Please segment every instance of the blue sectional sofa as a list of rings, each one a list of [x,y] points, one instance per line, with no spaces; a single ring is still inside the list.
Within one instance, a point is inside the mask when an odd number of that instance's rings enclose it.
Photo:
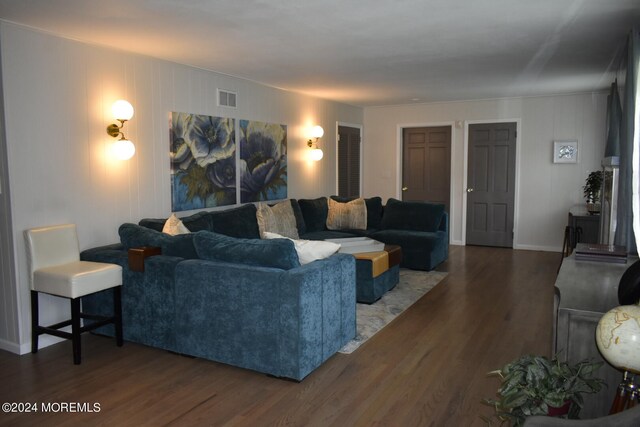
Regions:
[[[326,196],[315,199],[290,199],[295,217],[299,236],[303,239],[314,240],[366,236],[382,242],[401,246],[403,253],[402,267],[413,269],[430,271],[448,258],[449,242],[449,219],[443,205],[424,202],[406,202],[390,198],[384,206],[380,197],[365,198],[367,210],[367,230],[328,230],[326,224],[328,213],[328,204]],[[223,211],[201,212],[182,218],[184,225],[191,231],[208,230],[235,237],[252,238],[260,238],[255,205],[248,204],[240,207]],[[159,231],[163,228],[166,218],[148,219],[140,220],[139,225]],[[354,199],[331,196],[335,201],[346,202]]]
[[[249,204],[223,211],[203,211],[180,219],[191,233],[172,237],[161,232],[166,219],[143,219],[137,224],[124,224],[119,228],[121,243],[86,250],[80,255],[83,260],[114,263],[123,266],[122,306],[125,340],[254,370],[300,381],[355,337],[356,265],[352,255],[338,254],[301,266],[292,242],[284,239],[260,240],[255,205]],[[367,230],[327,230],[326,225],[328,210],[327,198],[290,200],[299,236],[303,239],[316,240],[364,235],[385,243],[401,245],[403,252],[402,266],[429,271],[448,257],[448,217],[442,205],[389,200],[384,208],[379,197],[366,199]],[[129,269],[128,249],[143,246],[158,246],[162,254],[145,258],[143,273]],[[108,313],[112,307],[111,295],[104,292],[83,298],[83,305],[87,312]],[[101,333],[114,334],[110,327],[103,327]]]

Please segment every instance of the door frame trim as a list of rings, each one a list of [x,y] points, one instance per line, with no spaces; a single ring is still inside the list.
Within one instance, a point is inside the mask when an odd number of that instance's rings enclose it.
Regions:
[[[469,152],[468,148],[469,140],[469,125],[478,124],[503,123],[516,123],[516,132],[522,135],[521,128],[521,118],[506,119],[464,120],[463,165],[462,213],[462,230],[461,239],[462,245],[466,245],[467,209],[468,170],[468,156]],[[516,144],[515,175],[514,202],[514,224],[512,249],[518,249],[517,240],[518,242],[519,199],[520,177],[521,144],[520,143],[521,137],[516,137],[515,146]]]
[[[403,130],[407,128],[432,127],[448,126],[451,128],[450,155],[450,168],[449,223],[449,241],[451,242],[454,227],[452,219],[455,213],[454,192],[454,166],[456,133],[459,129],[456,128],[456,121],[442,121],[439,122],[400,123],[396,125],[397,129],[396,142],[396,198],[402,201],[403,154]]]
[[[339,121],[336,121],[335,130],[335,195],[339,194],[339,157],[338,153],[339,147],[339,126],[341,126],[359,129],[360,137],[360,153],[359,190],[360,197],[363,197],[363,186],[364,170],[365,166],[364,161],[364,151],[363,128],[362,124],[351,123]]]

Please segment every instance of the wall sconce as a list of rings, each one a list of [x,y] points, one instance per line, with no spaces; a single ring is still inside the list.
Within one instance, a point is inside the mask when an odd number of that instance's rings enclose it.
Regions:
[[[310,155],[311,160],[316,161],[320,161],[323,157],[323,152],[317,145],[318,139],[324,135],[324,131],[322,127],[316,124],[311,130],[310,135],[312,137],[310,138],[307,142],[308,147],[311,148]],[[315,148],[313,148],[314,142],[311,138],[313,138],[315,138]]]
[[[107,128],[107,132],[110,136],[115,137],[121,136],[119,140],[115,142],[113,147],[116,157],[122,160],[128,160],[135,154],[135,146],[131,141],[127,139],[122,131],[125,122],[133,117],[134,111],[132,105],[128,102],[124,100],[117,100],[112,106],[112,111],[114,118],[120,122],[120,125],[114,123],[109,125]]]

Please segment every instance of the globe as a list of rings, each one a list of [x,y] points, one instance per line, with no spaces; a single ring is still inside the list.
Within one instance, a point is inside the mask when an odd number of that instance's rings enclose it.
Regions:
[[[596,329],[596,341],[598,348],[606,360],[612,365],[618,369],[635,373],[640,373],[640,306],[636,305],[626,305],[614,308],[606,313],[600,320]]]

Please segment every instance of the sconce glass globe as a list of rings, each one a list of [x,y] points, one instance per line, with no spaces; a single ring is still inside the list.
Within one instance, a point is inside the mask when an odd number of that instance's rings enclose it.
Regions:
[[[310,156],[311,160],[316,161],[318,161],[322,159],[323,157],[323,152],[322,150],[318,148],[311,149]]]
[[[134,116],[134,110],[132,106],[128,101],[124,100],[117,100],[112,106],[112,112],[115,119],[124,121],[129,120]]]
[[[127,160],[133,157],[135,153],[135,148],[134,144],[130,141],[125,139],[120,139],[114,143],[113,150],[116,157],[121,160]]]
[[[320,138],[324,135],[324,131],[322,127],[318,125],[317,125],[312,128],[310,133],[312,138]]]

